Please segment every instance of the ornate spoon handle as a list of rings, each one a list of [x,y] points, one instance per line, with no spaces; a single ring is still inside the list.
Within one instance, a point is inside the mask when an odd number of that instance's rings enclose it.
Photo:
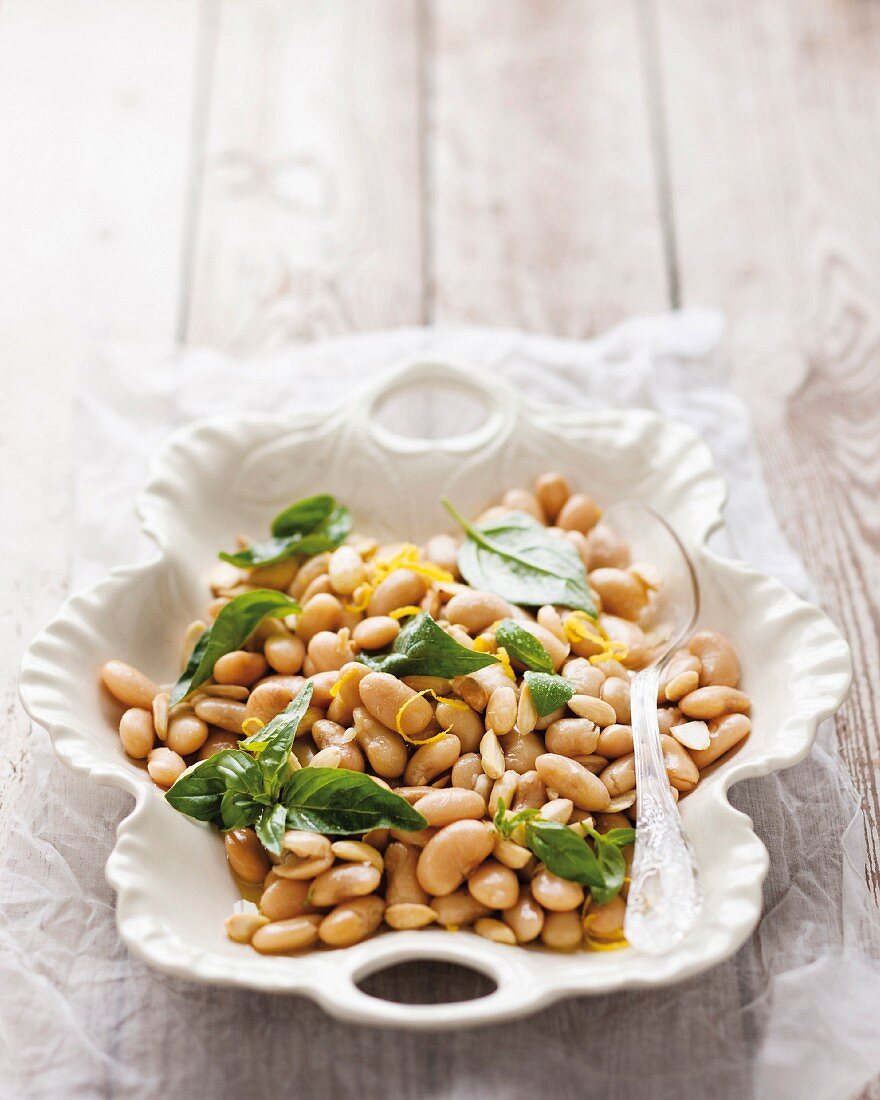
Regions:
[[[653,954],[661,954],[672,948],[695,924],[702,907],[702,898],[695,859],[683,829],[679,812],[672,796],[663,758],[657,714],[657,694],[660,678],[660,667],[654,666],[636,674],[631,686],[631,702],[638,798],[637,831],[624,929],[627,940],[637,949]]]

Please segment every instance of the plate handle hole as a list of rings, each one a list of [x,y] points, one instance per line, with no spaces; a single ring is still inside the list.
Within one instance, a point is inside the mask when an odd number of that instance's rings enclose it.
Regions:
[[[497,988],[497,983],[480,971],[466,966],[434,960],[412,960],[381,968],[359,978],[355,983],[360,990],[370,996],[395,1003],[430,1005],[474,1000],[491,995]]]
[[[452,439],[468,435],[481,427],[486,421],[491,411],[490,396],[480,387],[456,377],[441,381],[417,377],[402,382],[377,397],[369,411],[371,418],[389,434],[409,439],[433,440]]]

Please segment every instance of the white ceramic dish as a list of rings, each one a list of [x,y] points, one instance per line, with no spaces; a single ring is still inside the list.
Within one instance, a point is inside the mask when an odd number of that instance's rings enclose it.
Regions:
[[[119,933],[130,949],[158,970],[191,980],[308,996],[339,1017],[366,1023],[410,1027],[456,1027],[525,1015],[561,997],[674,983],[715,965],[740,947],[758,922],[768,855],[746,816],[731,808],[725,794],[732,783],[795,764],[810,750],[818,723],[838,708],[852,679],[849,649],[827,617],[770,578],[708,551],[705,538],[720,522],[725,490],[705,446],[691,429],[643,411],[597,412],[526,405],[515,391],[464,367],[410,362],[383,376],[330,415],[305,413],[294,418],[244,415],[197,423],[173,436],[155,460],[152,477],[138,504],[141,520],[160,548],[153,560],[115,571],[101,585],[71,598],[26,654],[21,679],[22,702],[34,720],[47,728],[62,760],[100,783],[132,793],[136,808],[121,822],[106,874],[116,891]],[[97,668],[109,657],[123,657],[161,683],[172,679],[182,628],[206,602],[205,577],[219,549],[239,530],[261,531],[271,515],[292,499],[323,489],[352,505],[358,528],[392,538],[420,539],[450,524],[437,499],[444,492],[468,515],[477,512],[505,488],[525,483],[551,465],[606,504],[628,496],[648,502],[671,522],[697,561],[703,596],[701,622],[728,633],[742,657],[744,686],[754,700],[752,734],[683,802],[682,811],[700,865],[707,903],[697,929],[673,952],[659,959],[628,950],[570,955],[496,945],[467,932],[426,931],[384,934],[349,949],[267,958],[226,940],[222,923],[237,895],[217,833],[172,811],[142,769],[124,756],[115,729],[116,710],[97,688]],[[387,1002],[367,995],[354,984],[372,971],[419,958],[441,959],[477,969],[493,979],[498,989],[479,1000],[420,1006]],[[487,415],[480,425],[456,437],[430,440],[400,436],[380,424],[377,410],[409,407],[426,385],[447,395],[439,406],[426,397],[434,425],[443,413],[459,424],[460,395],[479,401]]]

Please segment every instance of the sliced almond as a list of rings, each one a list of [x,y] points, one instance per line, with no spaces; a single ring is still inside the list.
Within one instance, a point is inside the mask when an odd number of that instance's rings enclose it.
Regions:
[[[610,813],[621,812],[629,808],[635,803],[636,797],[636,790],[632,789],[611,800],[606,811]]]
[[[484,773],[494,780],[500,779],[505,770],[504,754],[497,736],[492,730],[488,730],[481,739],[479,749]]]
[[[343,840],[332,843],[331,849],[336,858],[348,862],[369,863],[382,873],[384,869],[384,860],[382,854],[373,846],[360,841],[350,840]]]
[[[152,704],[152,711],[154,727],[159,740],[164,742],[167,734],[168,723],[170,694],[163,692],[159,692],[154,698]]]
[[[309,763],[308,767],[339,768],[341,761],[341,750],[336,746],[330,746],[321,750],[313,756]]]
[[[711,740],[708,725],[703,721],[690,721],[671,727],[670,731],[673,737],[688,749],[703,750],[709,747]]]

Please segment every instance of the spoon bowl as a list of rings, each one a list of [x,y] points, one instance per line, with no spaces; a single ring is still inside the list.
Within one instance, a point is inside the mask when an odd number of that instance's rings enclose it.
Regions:
[[[649,663],[634,675],[631,685],[631,720],[635,758],[637,801],[637,830],[624,927],[625,937],[633,947],[650,954],[665,954],[693,928],[703,905],[697,866],[666,774],[657,713],[657,695],[663,671],[674,653],[693,630],[699,613],[699,586],[693,562],[673,529],[650,507],[635,501],[623,501],[606,511],[605,520],[629,542],[634,562],[649,561],[659,575],[641,623],[652,648]],[[654,583],[646,568],[646,580]]]

